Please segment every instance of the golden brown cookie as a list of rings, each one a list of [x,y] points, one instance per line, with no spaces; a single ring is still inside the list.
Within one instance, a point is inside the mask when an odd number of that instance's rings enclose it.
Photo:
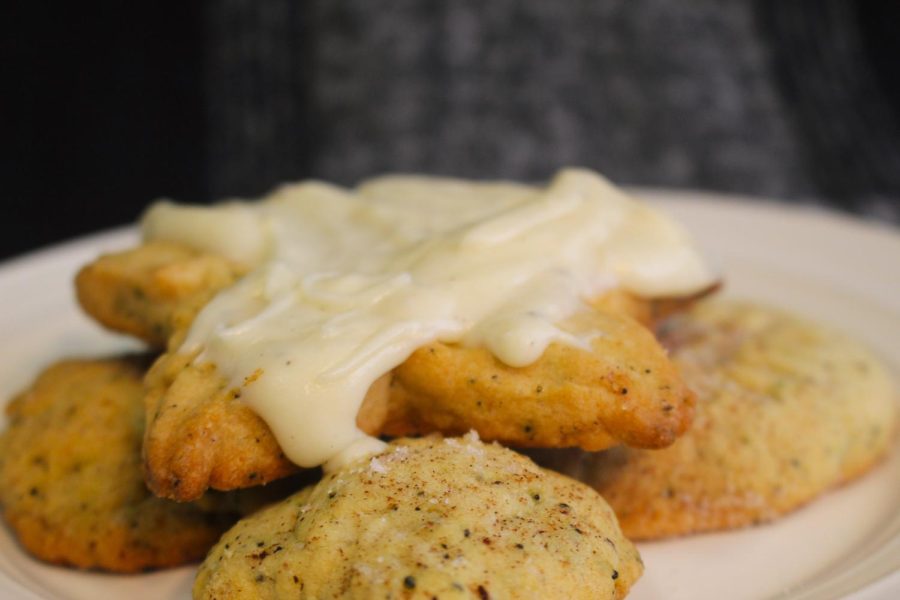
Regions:
[[[194,250],[182,245],[163,242],[152,242],[127,251],[103,256],[81,269],[76,278],[75,285],[78,300],[87,314],[112,330],[133,335],[158,348],[163,348],[174,332],[188,328],[196,314],[218,291],[234,282],[240,274],[240,268],[223,258]]]
[[[145,399],[148,423],[143,444],[146,483],[157,495],[181,501],[197,500],[209,487],[218,490],[232,490],[262,485],[297,472],[299,467],[287,459],[266,423],[240,400],[240,389],[231,389],[210,363],[194,365],[190,357],[177,354],[164,354],[147,373]],[[388,378],[382,378],[372,387],[357,420],[358,425],[366,431],[375,432],[383,419]]]
[[[370,434],[395,436],[436,432],[454,434],[473,429],[488,439],[518,446],[606,448],[621,442],[646,447],[660,447],[669,444],[689,426],[694,398],[653,336],[630,318],[597,312],[579,316],[579,332],[596,331],[591,350],[553,343],[538,362],[522,369],[505,366],[485,350],[436,343],[419,350],[389,378],[384,378],[371,388],[356,420],[359,427]],[[208,487],[224,490],[255,485],[284,476],[296,469],[284,456],[266,424],[239,400],[241,389],[230,388],[212,364],[194,364],[189,356],[165,353],[147,375],[147,428],[144,450],[148,486],[158,495],[182,501],[198,498]]]
[[[121,572],[131,572],[176,565],[199,559],[238,516],[222,510],[220,500],[209,499],[205,511],[192,504],[179,504],[154,497],[143,483],[140,452],[143,427],[142,390],[143,361],[130,359],[64,361],[47,369],[28,390],[16,397],[6,409],[10,424],[0,437],[0,501],[4,517],[27,550],[46,562]]]
[[[386,420],[380,430],[390,435],[408,435],[439,431],[445,434],[458,434],[474,428],[483,438],[521,447],[578,447],[590,450],[604,449],[621,443],[646,448],[666,447],[689,427],[694,399],[667,355],[648,330],[629,317],[598,311],[580,314],[563,324],[564,329],[582,336],[590,332],[590,350],[557,343],[551,344],[536,363],[522,368],[508,367],[484,349],[434,343],[415,351],[407,361],[395,369]]]
[[[804,504],[828,488],[859,476],[886,454],[896,428],[898,406],[889,373],[871,353],[847,337],[779,311],[746,304],[720,302],[699,306],[689,315],[672,320],[665,337],[673,348],[673,358],[698,396],[694,427],[667,449],[652,451],[618,448],[604,452],[548,451],[536,456],[540,463],[593,485],[615,509],[626,535],[640,540],[744,526],[773,519]]]
[[[297,598],[623,598],[643,570],[635,547],[621,535],[614,515],[602,498],[587,486],[535,466],[531,461],[497,445],[486,445],[469,436],[462,438],[403,440],[391,444],[385,452],[353,462],[284,502],[244,520],[225,534],[203,563],[194,586],[194,599],[230,600]]]
[[[641,447],[662,447],[672,442],[690,423],[693,398],[657,342],[630,314],[649,322],[668,312],[681,309],[697,297],[646,301],[617,290],[595,300],[595,312],[582,314],[567,325],[581,336],[595,331],[590,350],[554,343],[533,366],[509,368],[484,350],[437,342],[419,350],[395,372],[391,387],[374,386],[357,417],[360,428],[372,434],[403,435],[437,432],[455,434],[475,429],[485,438],[516,445],[539,447],[577,446],[596,451],[622,442]],[[198,498],[208,487],[223,490],[259,485],[297,470],[284,456],[266,424],[239,400],[240,390],[230,389],[212,364],[199,365],[176,351],[194,315],[217,290],[233,281],[239,270],[222,259],[174,245],[156,243],[100,259],[80,272],[77,284],[83,307],[102,322],[158,343],[169,335],[170,354],[163,355],[147,377],[147,431],[144,450],[148,485],[158,495],[182,501]]]

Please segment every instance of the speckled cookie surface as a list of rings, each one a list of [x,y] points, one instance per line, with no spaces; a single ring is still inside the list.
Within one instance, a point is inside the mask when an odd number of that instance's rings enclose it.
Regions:
[[[593,485],[616,511],[625,534],[639,540],[744,526],[772,519],[803,504],[829,488],[862,474],[888,451],[897,425],[898,407],[895,388],[884,366],[866,349],[846,336],[776,310],[746,304],[718,302],[697,307],[692,313],[669,323],[665,335],[675,361],[698,397],[694,427],[667,449],[652,451],[619,448],[595,454],[575,451],[547,452],[535,457],[543,464]]]
[[[519,368],[506,366],[486,349],[436,342],[419,349],[394,371],[390,408],[383,431],[394,436],[438,432],[457,435],[473,428],[484,438],[512,446],[558,448],[575,446],[592,451],[622,444],[645,448],[667,447],[688,428],[693,414],[694,397],[651,332],[631,317],[599,310],[582,312],[559,324],[565,330],[590,339],[584,348],[560,343],[551,343],[535,363]]]
[[[14,399],[7,408],[9,426],[0,436],[0,501],[4,517],[25,548],[38,558],[53,563],[121,572],[129,572],[176,565],[199,559],[236,517],[217,510],[217,500],[211,498],[205,511],[192,504],[179,504],[153,497],[143,483],[140,452],[143,427],[142,382],[144,364],[138,360],[115,359],[107,360],[74,360],[58,363],[42,373],[32,387]]]
[[[194,585],[195,599],[358,598],[622,598],[643,570],[635,547],[621,535],[612,511],[594,491],[582,484],[535,466],[531,461],[497,445],[486,445],[469,436],[462,438],[429,438],[396,442],[380,455],[356,461],[280,504],[236,524],[207,556]]]

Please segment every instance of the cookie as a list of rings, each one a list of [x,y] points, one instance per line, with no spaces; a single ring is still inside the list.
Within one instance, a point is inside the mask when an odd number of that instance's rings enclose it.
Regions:
[[[498,445],[486,445],[474,438],[433,438],[395,441],[382,453],[353,462],[285,501],[242,521],[222,537],[201,566],[194,587],[195,599],[358,598],[623,598],[642,572],[642,563],[634,546],[621,535],[614,515],[602,498],[587,486],[535,466],[530,460]]]
[[[142,378],[146,365],[144,359],[72,360],[56,364],[41,374],[30,388],[15,398],[6,409],[9,425],[0,437],[0,504],[5,519],[27,551],[46,562],[126,573],[172,566],[199,559],[238,516],[216,499],[208,499],[206,510],[192,504],[180,504],[154,497],[144,485],[141,463],[141,444],[143,429]]]
[[[621,447],[603,452],[549,451],[534,456],[540,463],[595,486],[616,511],[625,534],[639,540],[742,527],[772,520],[810,501],[824,491],[863,474],[888,452],[896,428],[898,409],[895,390],[887,369],[872,353],[848,337],[778,310],[736,302],[715,302],[699,306],[688,315],[674,319],[667,325],[664,339],[672,348],[672,358],[698,396],[695,420],[691,430],[666,449],[652,451]]]

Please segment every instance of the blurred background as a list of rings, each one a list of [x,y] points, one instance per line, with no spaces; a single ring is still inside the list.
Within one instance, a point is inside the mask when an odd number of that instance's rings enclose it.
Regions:
[[[412,171],[480,178],[545,179],[563,164],[593,167],[621,184],[733,192],[828,206],[876,220],[900,223],[900,3],[890,1],[590,0],[457,0],[248,0],[70,3],[16,0],[2,9],[2,176],[4,194],[0,257],[7,257],[79,234],[133,221],[148,202],[161,196],[197,203],[223,197],[260,195],[280,181],[316,177],[347,184],[381,172]]]

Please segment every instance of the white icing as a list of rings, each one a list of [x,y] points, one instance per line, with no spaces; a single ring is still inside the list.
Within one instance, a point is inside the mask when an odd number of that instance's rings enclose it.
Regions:
[[[371,383],[406,359],[417,348],[434,340],[484,346],[511,367],[532,364],[552,341],[585,344],[555,325],[579,310],[585,301],[617,286],[646,297],[687,294],[709,285],[713,278],[685,233],[674,223],[628,197],[597,174],[584,170],[564,170],[545,188],[420,177],[386,177],[369,181],[352,191],[314,181],[284,186],[261,202],[205,208],[160,203],[149,210],[143,222],[145,239],[168,239],[223,255],[251,269],[241,281],[217,295],[198,315],[181,350],[200,353],[197,360],[213,362],[234,386],[243,386],[242,399],[268,423],[288,457],[301,466],[335,466],[381,446],[355,427],[356,414]]]

